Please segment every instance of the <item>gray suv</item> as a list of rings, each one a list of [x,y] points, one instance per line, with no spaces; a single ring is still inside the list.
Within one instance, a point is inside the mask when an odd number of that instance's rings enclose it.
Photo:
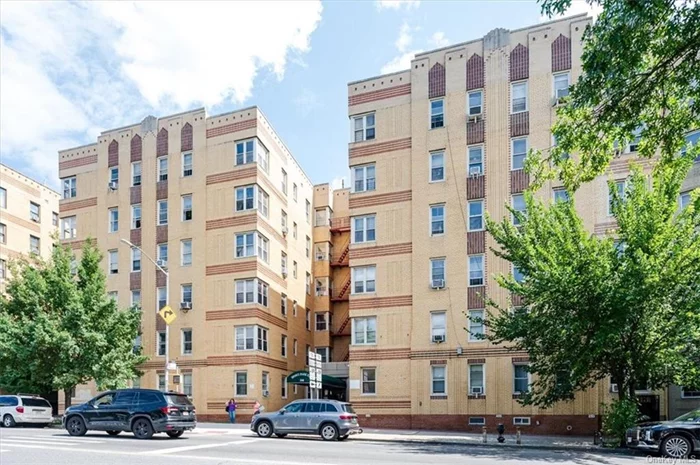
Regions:
[[[358,423],[357,416],[352,408],[351,404],[333,400],[315,400],[308,399],[294,401],[278,411],[254,415],[251,421],[250,429],[262,437],[267,438],[274,434],[281,439],[289,434],[319,434],[325,441],[346,440],[350,434],[358,434],[363,432]]]

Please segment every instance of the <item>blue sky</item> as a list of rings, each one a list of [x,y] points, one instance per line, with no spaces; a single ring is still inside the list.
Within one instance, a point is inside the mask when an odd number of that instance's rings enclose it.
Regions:
[[[543,21],[535,1],[404,1],[318,2],[310,0],[298,3],[245,2],[149,3],[1,2],[0,12],[0,161],[56,188],[58,150],[92,142],[102,130],[137,122],[150,113],[159,117],[204,105],[210,115],[258,104],[314,182],[339,182],[347,173],[348,120],[346,82],[407,68],[414,53],[477,38],[497,27],[513,29]],[[576,0],[567,15],[587,11],[585,2]]]

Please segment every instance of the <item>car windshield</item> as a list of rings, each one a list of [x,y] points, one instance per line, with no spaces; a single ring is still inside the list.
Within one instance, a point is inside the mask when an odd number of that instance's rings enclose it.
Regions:
[[[188,406],[193,405],[187,396],[183,394],[166,394],[165,396],[168,403],[174,405],[186,405]]]
[[[678,417],[673,421],[686,422],[700,422],[700,409],[696,409]]]
[[[349,413],[354,414],[356,413],[352,407],[352,405],[350,404],[343,404],[343,408],[345,412]]]
[[[51,404],[47,401],[43,399],[39,398],[22,398],[22,402],[24,406],[29,407],[46,407],[51,408]]]

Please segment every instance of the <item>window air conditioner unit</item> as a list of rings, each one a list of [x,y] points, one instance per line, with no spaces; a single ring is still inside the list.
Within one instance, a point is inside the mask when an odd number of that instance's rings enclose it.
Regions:
[[[192,308],[192,302],[181,302],[180,305],[180,309],[186,311],[191,310]]]
[[[282,232],[283,236],[285,236],[286,237],[288,233],[288,228],[286,227],[282,227]]]
[[[282,270],[282,274],[283,278],[285,278],[286,279],[288,275],[288,272],[286,268],[283,268]]]
[[[113,191],[117,189],[118,187],[118,182],[114,181],[110,181],[108,187],[109,185],[109,189]]]
[[[443,335],[433,335],[432,337],[432,341],[435,343],[443,343],[445,340],[445,336]]]
[[[168,267],[167,266],[167,261],[165,260],[157,260],[156,263],[159,267],[164,268]]]
[[[432,289],[442,289],[445,287],[445,283],[444,279],[433,279],[432,282]]]
[[[469,116],[468,121],[471,123],[477,123],[480,119],[480,115],[476,115],[474,116]]]
[[[480,169],[476,167],[473,167],[471,168],[469,173],[470,177],[475,178],[480,176],[481,174],[481,173]]]
[[[476,396],[480,396],[483,392],[483,391],[482,387],[478,387],[476,386],[471,388],[471,394]]]
[[[556,96],[554,97],[552,97],[551,104],[552,107],[556,107],[561,103],[560,100],[561,99]]]
[[[263,390],[262,393],[263,397],[269,397],[269,391],[267,390]]]
[[[31,215],[31,220],[37,223],[39,223],[40,219],[38,215],[34,214]]]

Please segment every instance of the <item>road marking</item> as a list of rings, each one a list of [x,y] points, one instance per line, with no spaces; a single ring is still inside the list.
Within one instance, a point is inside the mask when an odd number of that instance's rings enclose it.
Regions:
[[[302,462],[294,461],[284,461],[268,459],[235,458],[228,458],[222,459],[222,457],[188,455],[187,455],[178,455],[177,459],[206,460],[222,461],[228,465],[233,464],[250,465],[254,464],[265,465],[338,465],[330,462],[312,462],[306,461]]]
[[[32,445],[37,444],[42,444],[61,446],[69,446],[80,445],[80,443],[74,442],[68,442],[64,441],[60,442],[46,441],[42,441],[23,439],[3,439],[3,443],[6,444],[14,443],[19,444],[28,444]]]
[[[159,450],[155,450],[142,453],[144,455],[163,455],[173,453],[196,450],[212,448],[223,447],[235,445],[240,445],[255,442],[259,439],[249,439],[247,440],[240,440],[217,444],[208,444],[193,446],[188,446],[165,449]]]
[[[7,449],[0,449],[0,453],[9,452],[11,451]]]
[[[67,443],[75,444],[78,443],[103,443],[104,441],[97,439],[96,440],[88,439],[65,437],[57,437],[21,436],[9,436],[4,439],[14,440],[12,439],[23,440],[29,440],[46,442]]]

